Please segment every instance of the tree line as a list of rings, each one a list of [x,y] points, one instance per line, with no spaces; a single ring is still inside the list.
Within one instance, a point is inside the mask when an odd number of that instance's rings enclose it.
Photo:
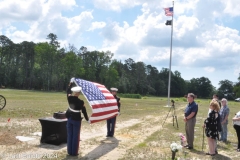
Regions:
[[[169,68],[163,68],[159,71],[155,66],[148,65],[143,62],[136,62],[130,58],[126,59],[124,62],[114,59],[111,51],[102,52],[98,51],[88,51],[86,47],[83,46],[79,49],[69,44],[69,47],[61,48],[56,35],[51,32],[47,37],[48,41],[36,43],[32,42],[24,41],[20,43],[14,43],[7,37],[3,35],[0,36],[0,85],[9,88],[53,91],[61,91],[65,90],[71,77],[78,77],[87,80],[97,82],[103,84],[108,88],[113,87],[117,87],[120,93],[128,93],[145,95],[166,96],[168,92],[168,86]],[[206,98],[210,96],[214,93],[218,93],[220,96],[232,99],[240,95],[240,78],[238,83],[235,84],[228,80],[223,80],[219,82],[220,86],[217,90],[212,84],[210,80],[206,77],[194,78],[188,81],[182,79],[180,71],[171,72],[171,87],[170,89],[171,97],[181,97],[187,93],[191,92],[195,93],[198,97]]]

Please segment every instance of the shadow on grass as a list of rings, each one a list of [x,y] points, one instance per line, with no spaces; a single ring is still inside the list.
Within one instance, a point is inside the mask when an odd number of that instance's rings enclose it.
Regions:
[[[200,155],[206,157],[206,159],[221,160],[233,160],[231,158],[226,156],[227,155],[218,154],[214,156],[205,155],[207,154],[203,151],[198,150],[194,149],[191,150],[186,150],[186,155],[190,153],[189,152]]]
[[[98,159],[108,153],[115,149],[119,144],[119,140],[114,137],[110,138],[106,138],[105,140],[100,141],[101,143],[100,145],[84,156],[83,157],[77,156],[76,157],[67,155],[63,160],[79,159],[83,160],[94,159]]]
[[[213,155],[212,159],[217,160],[232,160],[232,159],[224,155],[218,154],[214,156]]]

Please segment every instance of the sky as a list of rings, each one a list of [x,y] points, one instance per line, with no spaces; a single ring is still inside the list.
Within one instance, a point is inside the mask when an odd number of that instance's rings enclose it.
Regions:
[[[165,15],[163,8],[172,7],[174,1],[165,0],[77,0],[0,0],[0,35],[5,35],[15,43],[20,43],[23,41],[43,42],[47,41],[46,37],[50,33],[56,34],[62,47],[67,47],[69,43],[79,49],[81,46],[85,46],[90,51],[96,50],[101,51],[110,51],[115,54],[113,58],[122,61],[131,58],[136,62],[143,62],[147,65],[155,66],[159,71],[163,68],[169,68],[170,58],[171,26],[165,26],[166,20],[173,18]],[[219,81],[226,80],[237,82],[240,75],[240,7],[239,0],[175,0],[174,5],[171,70],[172,71],[179,71],[183,79],[188,80],[195,78],[206,77],[211,81],[213,86],[219,88]]]

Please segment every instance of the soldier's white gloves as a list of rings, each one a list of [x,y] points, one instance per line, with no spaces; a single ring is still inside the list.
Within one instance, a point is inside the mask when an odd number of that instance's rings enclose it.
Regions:
[[[70,83],[73,83],[75,79],[73,76],[70,81]]]
[[[88,123],[91,124],[91,122],[92,121],[88,120]]]
[[[120,116],[120,112],[118,112],[118,116]]]

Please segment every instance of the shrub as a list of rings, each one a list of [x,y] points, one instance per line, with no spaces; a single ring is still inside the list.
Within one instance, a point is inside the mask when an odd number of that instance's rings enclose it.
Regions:
[[[187,100],[184,96],[182,99],[183,102],[187,102]]]
[[[118,96],[124,98],[128,98],[141,99],[142,98],[140,94],[118,94]],[[145,98],[146,100],[146,97]]]

